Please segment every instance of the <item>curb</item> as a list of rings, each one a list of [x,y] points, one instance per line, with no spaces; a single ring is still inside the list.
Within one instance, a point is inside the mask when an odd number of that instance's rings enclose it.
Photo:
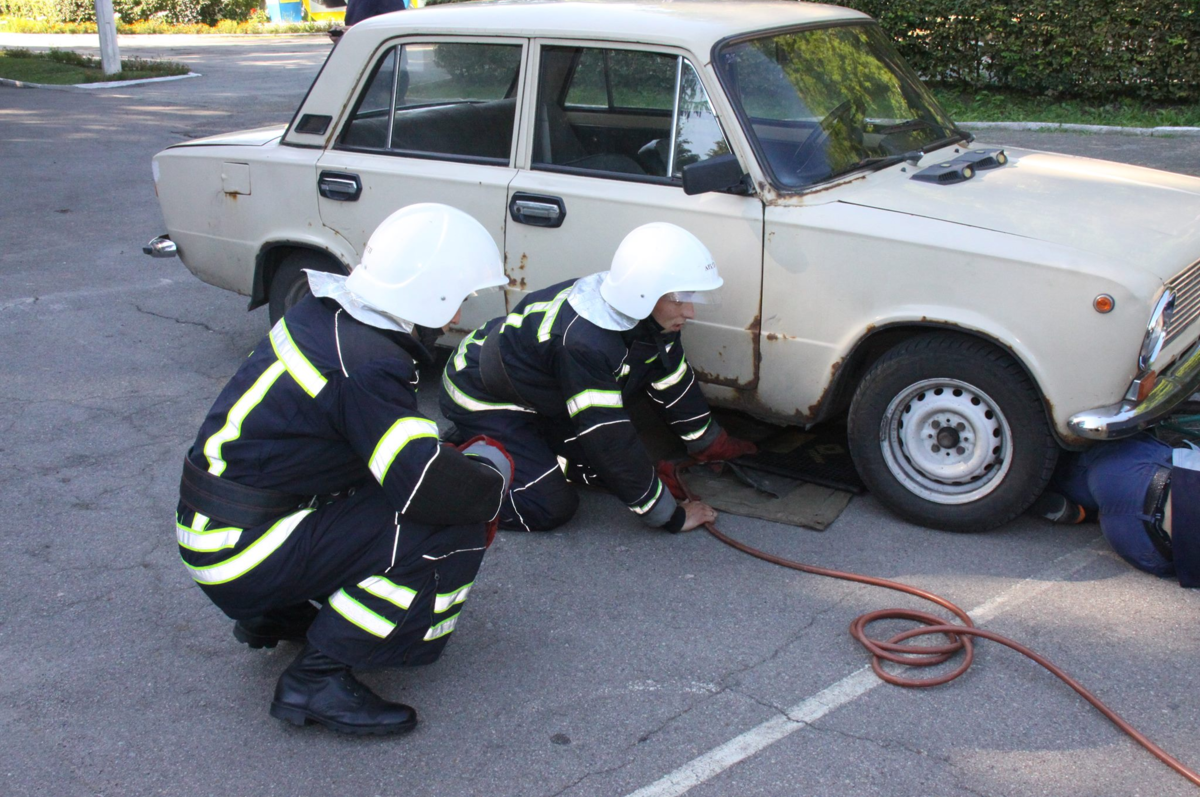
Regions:
[[[970,130],[999,130],[1045,132],[1097,133],[1137,136],[1168,137],[1200,137],[1200,127],[1177,127],[1165,126],[1145,128],[1082,124],[1039,122],[957,122],[958,126]]]
[[[103,89],[179,80],[203,76],[199,73],[190,72],[184,75],[169,76],[156,78],[148,78],[124,81],[110,81],[80,84],[43,84],[0,78],[0,86],[8,86],[16,88],[43,89],[66,91],[84,91],[96,89]]]

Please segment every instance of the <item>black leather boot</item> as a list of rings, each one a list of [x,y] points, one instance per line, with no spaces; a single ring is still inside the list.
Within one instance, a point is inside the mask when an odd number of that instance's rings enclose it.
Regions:
[[[407,705],[385,701],[352,676],[350,667],[325,655],[310,644],[306,644],[300,654],[279,678],[270,712],[274,717],[300,726],[314,722],[343,733],[359,735],[400,733],[411,730],[417,723],[416,711]]]
[[[234,625],[233,634],[238,641],[246,644],[255,649],[264,648],[275,648],[279,641],[303,641],[310,626],[318,613],[318,609],[309,603],[304,603],[272,610],[259,617],[239,620]]]

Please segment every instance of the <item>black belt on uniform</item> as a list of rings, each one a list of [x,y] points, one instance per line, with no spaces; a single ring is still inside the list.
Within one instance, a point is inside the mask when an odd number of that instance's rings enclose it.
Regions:
[[[506,371],[501,357],[499,340],[493,340],[490,334],[481,346],[479,358],[480,376],[485,388],[492,397],[511,403],[528,407],[529,403],[522,398],[511,381]],[[492,333],[500,336],[497,330]]]
[[[1170,536],[1162,526],[1166,500],[1169,494],[1171,468],[1164,466],[1158,466],[1147,488],[1143,511],[1150,519],[1143,521],[1148,537],[1156,549],[1169,561],[1173,561],[1173,551]]]
[[[312,496],[301,496],[277,491],[245,486],[212,474],[197,466],[186,456],[180,484],[180,500],[194,511],[207,516],[225,525],[243,528],[248,528],[269,522],[298,509],[312,502]]]

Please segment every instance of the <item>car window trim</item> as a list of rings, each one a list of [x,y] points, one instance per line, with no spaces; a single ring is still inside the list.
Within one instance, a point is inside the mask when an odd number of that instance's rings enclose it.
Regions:
[[[587,169],[565,165],[556,165],[534,166],[529,170],[534,171],[572,175],[601,179],[611,179],[626,182],[634,182],[677,187],[682,187],[682,181],[674,179],[652,175],[640,175],[622,172],[610,172]]]
[[[354,89],[358,98],[345,116],[339,121],[338,132],[326,151],[349,152],[396,157],[404,157],[472,164],[514,166],[522,121],[522,112],[524,74],[530,61],[533,41],[531,37],[468,35],[443,35],[422,33],[397,36],[383,43],[372,57],[369,76],[357,82]],[[396,109],[396,90],[400,67],[400,48],[408,44],[437,44],[441,43],[515,45],[521,48],[521,59],[516,71],[516,88],[510,84],[515,102],[512,140],[508,159],[382,148],[378,149],[345,145],[342,141],[355,117],[389,49],[395,50],[396,64],[393,81],[387,142],[390,143]]]
[[[385,150],[351,146],[339,146],[336,151],[387,157],[398,157],[482,165],[509,167],[511,159],[469,155],[430,152],[414,150],[391,149]]]

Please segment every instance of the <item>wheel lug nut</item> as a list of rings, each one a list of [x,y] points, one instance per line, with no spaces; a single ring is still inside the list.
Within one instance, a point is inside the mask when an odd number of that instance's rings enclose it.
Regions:
[[[965,452],[965,448],[961,446],[960,446],[956,448],[956,453],[960,455],[964,454]]]
[[[934,420],[931,425],[933,429],[940,429],[941,425],[940,421]]]
[[[961,432],[962,431],[966,428],[964,423],[960,422],[955,425],[956,429]]]
[[[938,453],[941,451],[941,447],[935,444],[936,445],[933,445],[931,449],[933,453]]]

